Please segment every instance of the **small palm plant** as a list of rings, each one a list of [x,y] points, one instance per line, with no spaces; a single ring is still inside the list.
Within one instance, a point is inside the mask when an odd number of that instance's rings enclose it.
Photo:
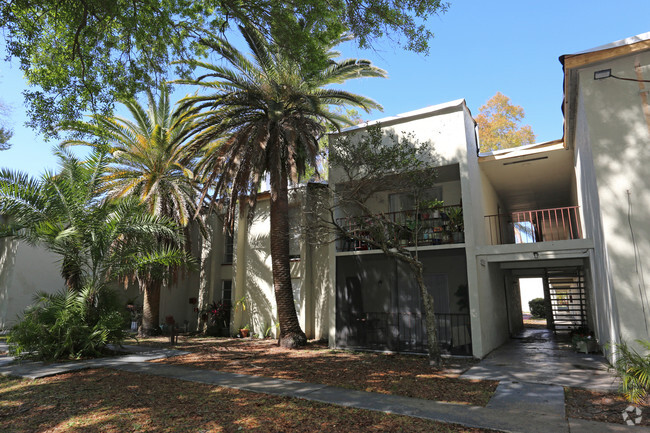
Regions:
[[[51,294],[42,292],[36,295],[34,304],[27,309],[18,323],[12,330],[8,337],[9,349],[13,356],[51,360],[66,358],[76,359],[84,357],[100,356],[106,344],[124,340],[124,317],[120,311],[121,302],[115,292],[103,286],[87,286],[79,291],[64,290]]]
[[[635,350],[629,347],[625,342],[615,345],[615,358],[616,360],[612,366],[616,373],[622,379],[621,390],[627,400],[634,403],[639,403],[645,399],[650,391],[650,342],[643,340],[635,340],[645,349],[646,354],[642,355]]]
[[[0,225],[0,237],[9,237],[43,247],[60,256],[61,272],[67,288],[60,294],[38,297],[36,306],[27,311],[10,338],[15,353],[27,354],[45,359],[94,355],[105,343],[120,341],[124,319],[109,308],[115,303],[102,301],[111,298],[107,284],[118,278],[137,277],[154,275],[163,279],[170,266],[178,265],[188,260],[183,250],[176,246],[180,240],[179,229],[170,219],[149,214],[136,198],[127,198],[117,201],[105,201],[102,193],[103,179],[106,157],[102,151],[95,151],[84,163],[63,150],[58,153],[62,169],[56,173],[48,173],[39,179],[33,179],[23,174],[6,170],[0,171],[0,214],[9,216],[8,223]],[[168,243],[162,246],[157,239],[169,239]]]

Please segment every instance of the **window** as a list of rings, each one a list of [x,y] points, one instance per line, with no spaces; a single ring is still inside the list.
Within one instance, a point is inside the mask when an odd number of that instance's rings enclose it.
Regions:
[[[232,280],[222,280],[222,297],[221,297],[226,313],[226,323],[230,325],[230,319],[232,307]]]
[[[301,279],[297,278],[292,278],[291,281],[293,293],[294,302],[296,310],[298,316],[300,316],[301,304],[300,296],[301,286]]]
[[[412,194],[404,193],[389,194],[389,212],[401,212],[415,209],[416,205],[414,196]],[[421,200],[442,200],[442,187],[434,187],[422,192],[421,196]]]
[[[224,252],[224,256],[223,263],[228,264],[233,263],[234,247],[234,240],[231,231],[227,230],[225,235]]]

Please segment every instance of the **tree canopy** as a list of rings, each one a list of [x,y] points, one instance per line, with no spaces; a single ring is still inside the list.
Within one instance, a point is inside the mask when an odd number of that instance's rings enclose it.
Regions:
[[[533,143],[536,138],[530,125],[520,125],[525,116],[524,108],[510,103],[510,98],[498,91],[487,103],[479,108],[479,113],[476,119],[479,128],[480,146],[480,152],[516,147]]]
[[[10,109],[0,100],[0,150],[6,150],[12,146],[9,142],[13,135],[13,131],[11,129],[8,125],[8,121],[6,119],[8,116]]]
[[[64,120],[77,119],[82,112],[108,113],[116,99],[125,99],[147,88],[153,88],[172,74],[184,76],[190,72],[191,63],[181,62],[171,69],[170,62],[206,56],[206,46],[199,41],[224,33],[231,23],[247,22],[278,42],[292,56],[318,69],[328,59],[319,47],[348,31],[353,33],[361,47],[370,47],[378,38],[389,36],[408,50],[426,53],[432,33],[425,25],[428,17],[445,11],[448,5],[440,0],[303,0],[299,1],[251,0],[243,2],[236,0],[118,0],[107,2],[103,0],[63,1],[55,0],[17,0],[0,2],[0,27],[4,30],[8,58],[18,60],[28,82],[35,87],[25,92],[30,118],[30,126],[55,135],[57,124]]]

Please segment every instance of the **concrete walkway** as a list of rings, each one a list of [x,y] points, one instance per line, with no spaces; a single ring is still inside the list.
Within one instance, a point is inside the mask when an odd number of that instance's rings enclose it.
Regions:
[[[488,355],[485,359],[467,371],[462,377],[469,379],[486,379],[513,382],[518,382],[575,387],[601,391],[615,391],[618,387],[619,383],[614,375],[608,370],[607,361],[602,355],[592,354],[587,355],[575,352],[567,341],[558,340],[551,332],[545,329],[526,329],[525,331]]]
[[[237,374],[158,363],[145,362],[157,358],[180,355],[184,352],[164,349],[145,349],[135,346],[125,346],[132,354],[122,356],[85,361],[49,364],[26,362],[0,365],[0,374],[32,378],[43,377],[86,368],[111,368],[141,374],[147,374],[256,392],[299,398],[326,403],[422,418],[442,422],[509,432],[543,433],[550,432],[583,433],[616,432],[650,432],[650,428],[608,424],[565,418],[563,388],[556,385],[521,383],[506,381],[501,382],[496,393],[485,408],[358,391],[323,385]]]

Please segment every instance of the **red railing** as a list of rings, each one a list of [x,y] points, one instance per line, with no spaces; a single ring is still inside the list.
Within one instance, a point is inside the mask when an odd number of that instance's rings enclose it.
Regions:
[[[508,214],[489,215],[485,217],[488,239],[491,245],[519,243],[531,243],[562,240],[582,239],[578,205],[569,207],[555,208],[516,212]]]
[[[462,208],[459,204],[454,206],[444,206],[438,209],[424,209],[385,213],[367,216],[360,216],[341,218],[337,219],[337,224],[340,228],[340,234],[337,244],[337,251],[352,251],[367,250],[377,248],[372,240],[385,239],[389,245],[406,247],[434,245],[464,242]]]

